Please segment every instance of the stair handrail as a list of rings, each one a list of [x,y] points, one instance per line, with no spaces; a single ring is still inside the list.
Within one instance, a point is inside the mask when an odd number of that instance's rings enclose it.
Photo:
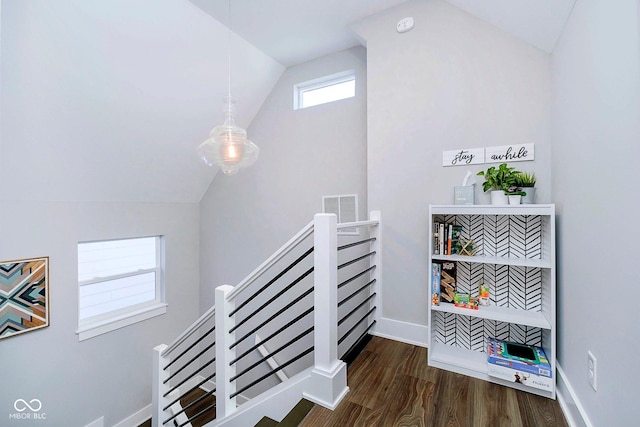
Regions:
[[[379,219],[372,219],[368,220],[358,221],[353,222],[343,223],[339,223],[337,224],[337,228],[338,230],[346,228],[350,228],[363,227],[374,226],[379,225]]]
[[[272,266],[294,249],[306,238],[313,232],[313,221],[311,221],[296,234],[265,261],[237,285],[228,295],[229,301],[234,298],[249,286],[266,271]],[[170,353],[199,329],[202,325],[215,316],[215,305],[202,315],[187,328],[169,345],[162,351],[162,357]]]
[[[215,313],[215,305],[214,305],[202,315],[184,331],[170,344],[163,350],[161,356],[165,356],[170,353],[179,346],[187,339],[196,331],[209,320],[214,317]]]
[[[313,233],[314,229],[314,221],[311,221],[295,235],[251,273],[237,285],[233,289],[227,296],[228,302],[234,299],[247,288],[267,270],[299,245],[305,239]]]

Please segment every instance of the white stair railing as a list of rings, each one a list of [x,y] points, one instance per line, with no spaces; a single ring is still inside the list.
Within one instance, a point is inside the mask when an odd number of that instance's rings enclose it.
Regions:
[[[380,262],[380,213],[373,211],[368,221],[337,225],[334,214],[317,214],[312,222],[305,227],[245,279],[235,287],[226,285],[216,288],[215,305],[196,321],[169,346],[161,345],[154,348],[153,415],[153,427],[165,426],[168,419],[176,415],[171,413],[173,391],[167,382],[172,376],[168,367],[172,362],[172,352],[194,340],[194,336],[202,336],[208,322],[215,320],[215,360],[210,358],[207,364],[215,363],[216,420],[207,425],[213,426],[232,425],[253,425],[265,415],[278,419],[279,411],[290,409],[302,397],[331,409],[335,408],[348,391],[346,379],[346,365],[338,357],[338,333],[337,232],[339,228],[359,227],[372,229],[371,236],[377,240],[375,253],[376,263]],[[266,272],[312,234],[314,243],[313,282],[313,367],[291,377],[269,390],[250,400],[239,407],[237,402],[236,365],[231,362],[236,360],[235,311],[237,297],[247,291]],[[372,272],[374,286],[371,292],[378,295],[369,304],[379,306],[380,270]],[[201,387],[203,382],[198,379],[181,379],[191,386]],[[200,343],[198,349],[206,344]]]
[[[169,345],[160,345],[154,348],[152,412],[152,426],[159,427],[166,425],[174,427],[174,420],[181,426],[191,427],[189,422],[185,422],[186,416],[185,412],[189,407],[183,408],[180,403],[182,397],[197,389],[210,390],[195,401],[190,406],[195,406],[209,395],[214,395],[215,387],[213,380],[215,376],[215,325],[214,321],[215,307],[212,307]]]
[[[216,288],[215,298],[216,314],[216,340],[219,344],[216,348],[216,383],[217,387],[216,404],[216,414],[217,418],[223,418],[232,415],[237,409],[235,394],[236,390],[236,383],[230,379],[236,375],[236,365],[231,363],[236,357],[236,347],[230,348],[232,344],[236,342],[235,332],[228,332],[235,326],[234,317],[229,315],[235,308],[234,300],[228,300],[228,294],[234,289],[231,286],[225,285]]]
[[[314,286],[314,344],[315,348],[314,361],[314,367],[312,373],[312,387],[304,394],[304,398],[328,408],[334,408],[349,390],[347,386],[346,364],[338,359],[337,303],[337,225],[336,216],[332,214],[316,214],[314,221]]]

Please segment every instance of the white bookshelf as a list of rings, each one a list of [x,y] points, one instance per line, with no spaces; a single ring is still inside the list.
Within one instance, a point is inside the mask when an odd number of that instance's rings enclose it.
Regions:
[[[511,206],[473,205],[469,206],[431,205],[429,209],[429,236],[433,234],[433,222],[462,225],[462,237],[473,239],[478,251],[474,256],[434,254],[433,237],[429,243],[429,267],[433,261],[455,261],[457,271],[456,286],[459,291],[477,296],[480,280],[490,287],[490,305],[475,310],[457,307],[445,301],[434,307],[429,299],[428,365],[519,389],[554,399],[556,390],[546,391],[502,380],[488,375],[486,361],[486,340],[490,337],[540,346],[544,349],[555,379],[556,342],[555,237],[555,206],[550,204]],[[432,286],[429,274],[429,291]]]

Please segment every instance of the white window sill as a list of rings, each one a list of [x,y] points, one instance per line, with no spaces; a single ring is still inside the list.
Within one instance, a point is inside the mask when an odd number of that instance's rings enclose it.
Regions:
[[[167,304],[162,303],[150,306],[106,320],[81,326],[76,332],[79,341],[85,340],[113,331],[166,313]]]

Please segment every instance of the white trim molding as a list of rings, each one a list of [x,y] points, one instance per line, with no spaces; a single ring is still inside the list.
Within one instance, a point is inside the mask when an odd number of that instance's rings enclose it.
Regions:
[[[101,417],[86,425],[84,426],[87,427],[104,427],[104,416]]]
[[[162,303],[158,304],[154,304],[140,309],[103,322],[88,325],[80,327],[76,332],[79,341],[83,341],[130,325],[161,315],[166,313],[167,307],[167,303]]]
[[[114,425],[113,427],[136,427],[148,420],[151,419],[152,413],[152,405],[150,404],[123,420]]]
[[[572,427],[594,427],[586,413],[566,375],[559,364],[559,363],[556,364],[557,376],[557,398],[569,426]]]
[[[377,322],[371,334],[377,336],[394,340],[422,347],[427,347],[427,342],[428,326],[411,323],[398,320],[381,317]]]

